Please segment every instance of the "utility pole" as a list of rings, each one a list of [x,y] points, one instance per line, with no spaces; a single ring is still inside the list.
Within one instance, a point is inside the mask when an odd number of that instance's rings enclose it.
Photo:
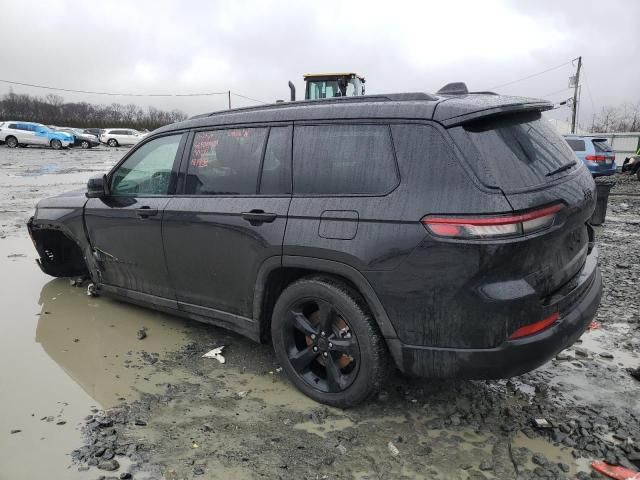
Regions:
[[[576,121],[578,105],[578,98],[579,82],[581,66],[582,63],[581,56],[579,56],[575,78],[574,87],[574,92],[572,106],[572,112],[571,133],[575,134]]]
[[[231,109],[231,93],[229,89],[228,94],[228,109]]]

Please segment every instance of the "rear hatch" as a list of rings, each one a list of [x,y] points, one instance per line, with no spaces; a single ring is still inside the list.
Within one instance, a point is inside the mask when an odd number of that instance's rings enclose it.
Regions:
[[[609,170],[615,162],[615,153],[605,138],[592,138],[591,140],[594,150],[594,155],[586,155],[586,159],[595,163],[597,167],[596,170]]]
[[[483,184],[502,191],[515,212],[523,212],[557,204],[563,205],[557,216],[553,227],[543,232],[526,237],[518,242],[516,254],[511,250],[510,264],[525,277],[541,298],[551,295],[576,276],[584,264],[588,253],[589,237],[587,223],[595,206],[595,185],[588,171],[561,137],[539,111],[530,110],[478,117],[448,129],[460,149],[469,167]]]

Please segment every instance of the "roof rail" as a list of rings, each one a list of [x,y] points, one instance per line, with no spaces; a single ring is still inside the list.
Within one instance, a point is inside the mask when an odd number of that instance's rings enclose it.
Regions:
[[[272,109],[276,109],[309,105],[315,105],[335,103],[358,103],[371,102],[394,101],[438,101],[437,96],[422,92],[410,92],[406,93],[397,93],[359,96],[331,97],[333,98],[283,102],[225,110],[201,114],[189,118],[194,119],[239,112],[248,112],[257,110]]]

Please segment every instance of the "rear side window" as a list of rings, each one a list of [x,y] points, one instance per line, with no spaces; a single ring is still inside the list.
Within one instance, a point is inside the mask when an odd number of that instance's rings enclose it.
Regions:
[[[454,139],[463,152],[468,162],[483,183],[487,185],[507,190],[519,190],[540,185],[556,179],[572,171],[578,164],[574,153],[563,139],[539,112],[525,112],[515,114],[495,117],[453,128],[450,131]]]
[[[609,145],[606,140],[607,139],[593,139],[592,142],[594,146],[596,152],[600,153],[609,152],[613,152],[613,150]]]
[[[196,133],[194,139],[189,161],[185,193],[189,195],[255,195],[257,191],[258,177],[264,144],[267,134],[267,128],[244,128],[201,132]]]
[[[574,151],[580,152],[585,151],[585,142],[584,140],[576,139],[566,139],[566,140],[568,144],[572,149]]]
[[[384,125],[318,125],[296,127],[294,135],[294,194],[387,194],[398,184],[397,168],[392,148],[389,127]]]

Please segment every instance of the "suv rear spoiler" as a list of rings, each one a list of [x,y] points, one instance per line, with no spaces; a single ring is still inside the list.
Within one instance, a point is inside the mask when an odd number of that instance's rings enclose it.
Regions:
[[[519,97],[511,97],[479,94],[481,95],[467,95],[461,98],[457,97],[444,100],[438,103],[433,114],[433,119],[439,122],[444,126],[448,128],[476,121],[483,118],[519,112],[544,111],[552,109],[554,105],[548,101]]]

